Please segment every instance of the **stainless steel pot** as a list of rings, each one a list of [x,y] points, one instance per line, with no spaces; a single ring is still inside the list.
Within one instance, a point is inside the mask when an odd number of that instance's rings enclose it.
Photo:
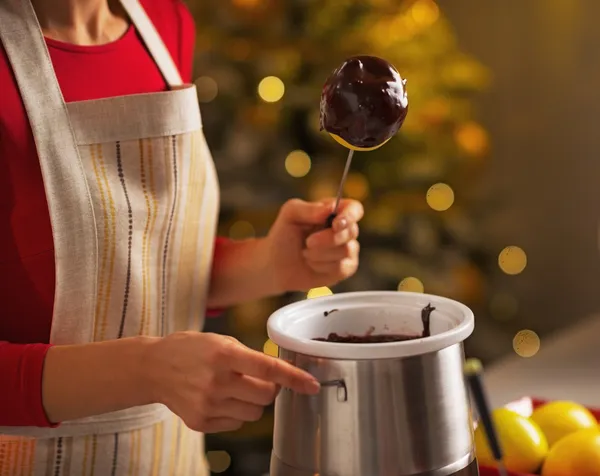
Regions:
[[[478,475],[474,460],[473,427],[468,396],[463,377],[463,340],[473,331],[473,313],[462,304],[443,298],[421,294],[392,292],[367,292],[342,294],[296,303],[277,311],[269,320],[269,337],[280,346],[280,357],[310,372],[323,383],[319,396],[308,397],[284,389],[276,400],[274,439],[270,476],[421,476]],[[431,303],[436,309],[431,316],[432,336],[412,341],[380,344],[337,344],[311,340],[317,337],[326,337],[330,332],[360,334],[369,331],[376,333],[397,333],[417,335],[422,331],[421,309]]]

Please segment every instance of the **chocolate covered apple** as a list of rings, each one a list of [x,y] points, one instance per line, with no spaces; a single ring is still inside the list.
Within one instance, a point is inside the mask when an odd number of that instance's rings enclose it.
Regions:
[[[383,59],[372,56],[356,56],[348,59],[328,77],[323,89],[320,104],[320,122],[321,130],[325,130],[337,141],[349,149],[358,150],[373,150],[383,145],[396,134],[406,118],[408,107],[408,100],[405,88],[406,80],[402,79],[395,67]]]

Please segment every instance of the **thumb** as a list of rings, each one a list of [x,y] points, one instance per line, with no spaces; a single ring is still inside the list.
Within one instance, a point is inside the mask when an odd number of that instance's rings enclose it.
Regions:
[[[323,224],[327,218],[333,211],[333,201],[313,202],[309,202],[298,199],[291,199],[285,203],[281,209],[280,216],[286,223],[293,223],[301,225],[316,225]]]

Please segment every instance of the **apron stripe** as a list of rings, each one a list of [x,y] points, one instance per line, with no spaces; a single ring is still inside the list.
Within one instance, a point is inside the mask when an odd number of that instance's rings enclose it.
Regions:
[[[0,441],[0,468],[2,476],[8,475],[9,467],[9,463],[8,459],[9,453],[9,441]]]
[[[167,286],[166,282],[167,274],[167,261],[169,250],[169,244],[173,220],[177,204],[178,175],[177,166],[177,152],[176,137],[172,135],[172,156],[173,178],[173,198],[165,239],[163,251],[162,272],[162,290],[161,313],[160,327],[161,331],[161,335],[165,335],[165,315],[167,292],[166,294]]]
[[[178,417],[173,417],[171,424],[172,428],[170,448],[169,450],[169,454],[168,475],[174,475],[174,472],[176,460],[176,456],[178,447],[179,434],[180,426],[179,428],[180,421]]]
[[[97,435],[93,435],[92,438],[92,452],[91,459],[90,472],[90,476],[94,476],[95,472],[96,461],[97,451]]]
[[[45,475],[48,476],[53,476],[53,471],[55,456],[55,451],[54,451],[56,442],[53,445],[51,441],[44,445],[47,447],[46,462],[46,468]]]
[[[71,470],[71,465],[73,454],[73,438],[69,437],[64,439],[64,469],[63,474],[66,476],[70,476]]]
[[[151,222],[153,217],[150,199],[148,193],[146,174],[144,150],[144,139],[140,139],[139,143],[140,163],[140,177],[147,213],[146,222],[144,228],[142,247],[142,301],[139,334],[143,335],[147,319],[147,315],[149,311],[148,306],[149,271],[148,266],[148,236]]]
[[[33,476],[33,472],[35,468],[35,455],[36,451],[37,443],[33,438],[30,442],[29,447],[29,469],[28,476]]]
[[[154,432],[154,445],[152,455],[153,458],[151,476],[158,476],[162,458],[163,451],[160,450],[164,447],[163,442],[163,423],[161,422],[155,425]]]
[[[135,476],[139,476],[140,465],[141,445],[141,432],[140,430],[136,430],[136,439],[137,445],[136,443],[135,464]]]
[[[102,204],[103,224],[104,222],[103,233],[104,237],[103,241],[103,245],[98,283],[98,296],[96,300],[95,322],[94,329],[94,340],[97,340],[98,326],[100,321],[101,309],[101,305],[103,304],[104,286],[104,276],[107,263],[108,251],[108,246],[109,242],[108,237],[109,232],[108,221],[107,198],[106,198],[102,182],[100,176],[98,160],[95,150],[95,146],[93,144],[90,149],[91,160]]]
[[[187,450],[188,444],[188,439],[190,434],[188,431],[184,431],[182,435],[181,434],[180,445],[181,451],[179,451],[177,456],[178,460],[177,471],[174,473],[178,475],[181,474],[186,474],[187,468],[186,469],[187,458],[188,454],[189,456],[189,451]]]
[[[196,149],[196,134],[191,136],[191,151],[187,198],[185,206],[183,223],[182,240],[180,251],[180,258],[178,266],[177,291],[177,307],[174,318],[183,322],[177,328],[183,329],[188,327],[192,296],[195,290],[195,284],[193,279],[186,279],[186,276],[193,276],[197,265],[198,238],[200,231],[200,225],[202,221],[202,215],[203,203],[202,198],[206,179],[205,164],[195,159]]]
[[[150,239],[148,240],[147,247],[148,266],[150,266],[150,254],[151,246],[150,244],[154,231],[158,214],[158,206],[155,186],[154,170],[153,141],[149,139],[148,144],[148,155],[147,153],[149,174],[148,173],[149,183],[149,188],[152,206],[152,217],[150,225],[149,235]],[[150,315],[145,324],[144,334],[148,334],[150,321],[152,316]],[[150,273],[148,273],[148,290],[150,290],[152,277]]]
[[[54,476],[59,476],[61,475],[63,459],[63,443],[64,439],[62,437],[58,437],[56,444],[55,456],[54,469]]]
[[[103,314],[101,320],[101,327],[98,336],[93,339],[96,341],[102,341],[105,339],[108,320],[108,308],[111,297],[112,279],[114,271],[116,247],[116,210],[114,201],[107,176],[102,145],[98,143],[97,148],[97,155],[100,166],[100,170],[102,175],[102,180],[108,201],[109,208],[108,219],[105,223],[105,229],[109,231],[106,239],[109,252],[108,276],[106,278],[106,284],[103,297],[99,297],[103,302]],[[99,180],[98,184],[101,188],[101,183]],[[101,275],[100,282],[104,279]],[[105,204],[102,204],[104,209]]]
[[[120,180],[124,195],[127,204],[128,216],[127,266],[123,305],[120,325],[118,334],[118,338],[123,337],[124,326],[128,307],[131,278],[131,261],[132,249],[133,227],[133,213],[124,175],[121,153],[121,146],[120,142],[116,142],[116,148],[118,175]]]
[[[111,476],[115,476],[116,474],[118,457],[119,441],[119,434],[115,432],[114,437],[114,452],[113,456],[112,465]]]
[[[169,221],[169,217],[165,206],[159,237],[159,242],[157,245],[157,267],[159,267],[159,271],[156,276],[156,285],[157,289],[156,296],[157,297],[156,306],[157,313],[156,318],[156,335],[161,335],[161,313],[163,296],[162,293],[162,282],[160,278],[162,274],[162,266],[161,268],[166,233]],[[164,172],[163,176],[165,182],[164,187],[166,190],[165,195],[173,196],[174,192],[171,169],[170,171],[171,163],[169,159],[169,149],[168,142],[165,138],[162,142],[163,148],[163,158]]]
[[[26,443],[22,438],[14,442],[14,462],[12,466],[12,474],[16,476],[22,474],[24,465],[23,462],[24,451],[26,447]]]
[[[89,436],[85,436],[84,446],[83,459],[81,471],[81,476],[86,476],[88,459],[90,448],[90,438]]]

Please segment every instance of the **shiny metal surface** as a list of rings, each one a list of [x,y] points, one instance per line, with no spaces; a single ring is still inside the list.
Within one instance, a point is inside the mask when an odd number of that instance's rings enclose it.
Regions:
[[[473,459],[474,448],[471,414],[463,373],[464,358],[462,344],[456,344],[441,351],[408,358],[377,360],[334,360],[311,357],[280,349],[280,357],[308,371],[322,382],[330,383],[322,388],[320,395],[311,397],[299,395],[287,390],[280,392],[275,405],[275,425],[271,476],[390,476],[449,476],[466,467]]]
[[[479,471],[477,462],[471,455],[468,459],[466,458],[448,467],[411,476],[437,476],[441,475],[460,476],[479,476]],[[283,463],[273,454],[271,458],[270,471],[270,476],[344,476],[322,473],[316,473],[309,470],[303,470],[291,467]],[[462,468],[456,470],[455,468]]]

